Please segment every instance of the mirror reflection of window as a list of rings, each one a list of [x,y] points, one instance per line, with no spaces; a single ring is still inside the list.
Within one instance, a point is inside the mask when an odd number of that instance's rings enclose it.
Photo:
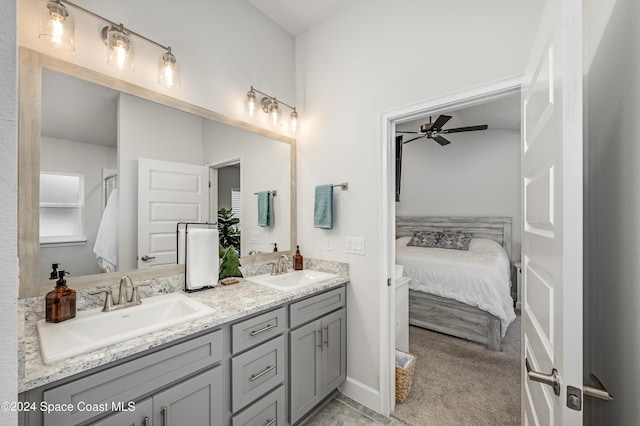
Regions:
[[[40,244],[50,244],[81,243],[86,241],[84,234],[84,179],[83,175],[46,172],[41,172],[40,177]]]

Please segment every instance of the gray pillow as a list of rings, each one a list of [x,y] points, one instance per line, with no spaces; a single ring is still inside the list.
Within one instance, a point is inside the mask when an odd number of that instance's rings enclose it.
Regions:
[[[472,238],[472,234],[465,232],[452,232],[446,231],[442,233],[435,247],[438,248],[448,249],[463,250],[468,250],[470,242]]]
[[[441,232],[431,231],[419,231],[414,233],[413,237],[411,239],[407,244],[407,246],[426,247],[432,248],[436,246],[441,235]]]

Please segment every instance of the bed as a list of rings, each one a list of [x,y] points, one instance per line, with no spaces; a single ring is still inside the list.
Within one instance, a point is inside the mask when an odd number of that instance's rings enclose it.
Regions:
[[[405,274],[412,277],[409,293],[409,324],[418,326],[484,344],[491,350],[500,351],[502,339],[510,322],[515,318],[510,290],[511,218],[505,217],[417,217],[396,217],[396,263],[403,266]],[[416,231],[449,231],[470,233],[472,237],[468,250],[457,250],[406,246]]]

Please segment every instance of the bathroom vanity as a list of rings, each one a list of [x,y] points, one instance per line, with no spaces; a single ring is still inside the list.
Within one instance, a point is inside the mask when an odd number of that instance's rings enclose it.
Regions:
[[[193,298],[212,307],[215,313],[194,321],[45,366],[32,352],[37,348],[25,347],[27,358],[20,396],[22,410],[19,423],[24,426],[117,425],[167,425],[190,424],[213,425],[271,425],[296,424],[315,410],[346,378],[346,276],[320,282],[295,291],[283,292],[243,280],[239,284],[191,294]],[[37,345],[37,338],[25,338],[25,345]],[[30,334],[31,321],[25,321],[25,336]]]

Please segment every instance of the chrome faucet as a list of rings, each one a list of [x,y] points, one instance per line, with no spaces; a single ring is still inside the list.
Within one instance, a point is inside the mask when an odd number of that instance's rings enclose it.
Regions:
[[[143,284],[133,285],[130,278],[126,275],[121,278],[119,288],[118,303],[113,303],[112,289],[102,290],[88,294],[94,295],[102,293],[105,293],[105,299],[102,311],[107,312],[141,304],[141,300],[139,294],[138,287],[143,286],[147,286],[150,284]],[[132,288],[131,297],[127,301],[127,289]]]

